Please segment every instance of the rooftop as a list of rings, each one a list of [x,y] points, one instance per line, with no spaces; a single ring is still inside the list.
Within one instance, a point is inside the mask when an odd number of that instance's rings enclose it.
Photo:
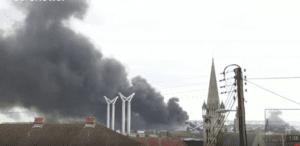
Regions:
[[[94,146],[104,145],[123,146],[129,145],[132,146],[141,146],[142,144],[121,134],[115,132],[100,124],[95,124],[95,128],[88,127],[84,128],[85,124],[57,124],[59,125],[51,124],[46,124],[41,128],[32,128],[34,124],[25,124],[0,124],[0,145],[4,145],[33,146],[34,144],[41,145],[45,145],[45,144],[53,146],[61,145],[76,146],[81,146],[85,145]]]

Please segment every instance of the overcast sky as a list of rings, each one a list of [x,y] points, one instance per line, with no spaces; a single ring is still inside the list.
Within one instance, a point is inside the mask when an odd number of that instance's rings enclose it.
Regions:
[[[300,71],[298,65],[300,61],[300,27],[300,0],[262,0],[242,1],[238,0],[188,1],[175,0],[165,1],[151,0],[146,1],[130,0],[117,0],[103,1],[91,0],[86,14],[83,20],[74,18],[64,23],[77,33],[86,36],[103,53],[104,57],[115,58],[125,65],[128,75],[128,79],[138,76],[145,78],[156,90],[161,92],[166,103],[172,97],[178,97],[180,106],[188,113],[190,120],[202,120],[202,112],[201,108],[204,100],[207,102],[208,87],[212,59],[214,57],[217,80],[224,79],[220,74],[228,64],[237,64],[246,69],[245,75],[249,78],[282,77],[295,77],[300,76]],[[251,84],[247,83],[244,87],[248,91],[244,93],[246,101],[245,105],[246,115],[246,120],[264,120],[264,109],[300,109],[300,105],[273,94]],[[299,95],[300,79],[255,80],[248,80],[254,83],[287,98],[300,103]],[[10,31],[14,29],[13,22],[22,21],[25,17],[20,11],[12,6],[9,1],[2,2],[0,13],[1,22],[0,27],[5,30],[5,35],[9,35]],[[282,115],[283,119],[295,121],[300,112],[295,110]],[[219,88],[220,102],[226,100],[227,95],[220,94],[224,89]],[[231,112],[228,119],[233,120],[236,112]],[[225,82],[218,82],[218,86],[223,86]],[[233,106],[233,111],[237,105],[236,101]],[[225,104],[227,110],[229,104]],[[296,116],[290,116],[293,112]]]

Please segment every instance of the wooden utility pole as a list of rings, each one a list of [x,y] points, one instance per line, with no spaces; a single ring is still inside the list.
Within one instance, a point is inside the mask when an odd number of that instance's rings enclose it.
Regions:
[[[243,80],[241,68],[239,67],[240,68],[236,68],[237,79],[238,97],[238,107],[239,125],[239,130],[240,142],[240,146],[247,146],[247,136],[246,132],[245,115],[244,101],[243,88]]]

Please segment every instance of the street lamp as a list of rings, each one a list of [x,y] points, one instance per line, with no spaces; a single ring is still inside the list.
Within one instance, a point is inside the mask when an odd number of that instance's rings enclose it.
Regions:
[[[218,113],[220,113],[224,116],[226,112],[237,111],[235,110],[227,110],[223,109],[219,109],[215,111]]]
[[[237,111],[235,110],[227,110],[223,109],[219,109],[215,111],[219,113],[224,113],[232,111]]]

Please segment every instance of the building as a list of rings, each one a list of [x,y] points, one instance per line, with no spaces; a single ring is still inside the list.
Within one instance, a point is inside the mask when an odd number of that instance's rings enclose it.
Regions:
[[[6,124],[0,124],[0,146],[6,146],[10,145],[19,146],[69,146],[81,146],[85,145],[94,146],[107,145],[122,146],[126,145],[135,146],[139,146],[143,145],[139,142],[116,132],[110,129],[105,126],[98,124],[92,126],[89,124],[94,124],[93,118],[87,118],[86,123],[76,124],[44,124],[41,118],[35,120],[35,123],[30,123],[26,124],[22,123]],[[37,126],[37,124],[43,124],[43,126]]]
[[[218,89],[216,77],[214,64],[214,60],[212,60],[212,64],[211,71],[209,87],[207,102],[207,105],[204,100],[204,102],[202,107],[203,113],[203,145],[207,145],[209,141],[216,141],[216,139],[209,135],[214,134],[215,131],[216,133],[216,126],[219,127],[220,127],[223,121],[225,116],[220,113],[217,113],[216,110],[221,109],[225,109],[224,103],[222,101],[221,105],[219,102]],[[226,126],[224,125],[221,130],[221,132],[225,132],[225,130]]]
[[[220,136],[216,145],[219,146],[239,146],[240,142],[239,139],[239,133],[235,132],[222,132],[220,135]],[[267,146],[262,137],[262,134],[260,134],[256,132],[247,132],[247,146]]]
[[[202,107],[203,113],[202,118],[203,116],[203,145],[206,146],[210,145],[211,146],[239,146],[239,133],[237,132],[227,132],[227,128],[226,125],[220,125],[222,124],[225,117],[225,116],[220,113],[217,113],[216,110],[221,109],[225,109],[225,106],[223,102],[220,105],[219,100],[219,96],[217,83],[214,65],[214,61],[212,60],[211,74],[210,77],[209,89],[207,103],[206,105],[205,100]],[[264,140],[263,139],[260,133],[256,132],[247,132],[247,145],[250,146],[265,146]],[[236,118],[234,122],[234,128],[238,130],[238,118],[236,114]]]

